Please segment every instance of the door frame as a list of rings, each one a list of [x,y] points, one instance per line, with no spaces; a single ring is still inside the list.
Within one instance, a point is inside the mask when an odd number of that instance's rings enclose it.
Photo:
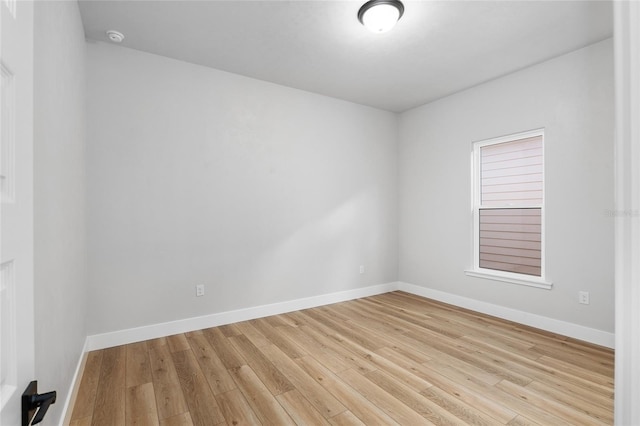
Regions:
[[[13,262],[13,279],[5,281],[13,290],[13,298],[9,302],[12,306],[11,328],[7,334],[9,342],[5,341],[0,344],[11,344],[9,348],[14,356],[11,364],[6,366],[10,373],[2,393],[3,405],[0,409],[0,423],[10,425],[21,424],[21,394],[34,376],[35,362],[34,311],[34,172],[34,91],[34,4],[32,0],[0,0],[0,27],[2,42],[0,49],[0,58],[5,71],[5,80],[10,90],[3,90],[3,99],[8,92],[12,94],[11,98],[0,103],[0,121],[3,127],[2,142],[12,148],[13,153],[10,157],[13,171],[10,176],[14,179],[12,195],[0,204],[1,235],[0,242],[0,262]]]

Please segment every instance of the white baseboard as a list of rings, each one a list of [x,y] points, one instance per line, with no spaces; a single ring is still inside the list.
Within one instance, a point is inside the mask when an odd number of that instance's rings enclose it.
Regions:
[[[555,333],[574,338],[609,348],[615,348],[615,334],[563,321],[542,316],[473,299],[399,281],[397,289],[402,291],[475,311]]]
[[[88,336],[85,351],[97,350],[156,338],[175,334],[198,330],[268,316],[326,305],[389,292],[397,290],[399,286],[397,282],[383,284],[294,300],[207,315],[135,328]]]
[[[181,333],[273,315],[331,304],[384,293],[399,290],[519,323],[607,347],[613,348],[615,343],[615,334],[510,308],[403,282],[391,282],[389,283],[288,301],[207,315],[135,328],[88,336],[85,346],[85,352]]]

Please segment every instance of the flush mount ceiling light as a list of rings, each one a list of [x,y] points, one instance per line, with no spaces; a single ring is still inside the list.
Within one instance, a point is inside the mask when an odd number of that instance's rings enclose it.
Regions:
[[[383,33],[392,29],[403,14],[404,10],[403,2],[396,0],[370,0],[361,7],[358,12],[358,19],[366,28],[375,33]]]
[[[124,39],[124,35],[121,33],[117,31],[114,30],[110,30],[105,32],[109,40],[115,43],[121,43]]]

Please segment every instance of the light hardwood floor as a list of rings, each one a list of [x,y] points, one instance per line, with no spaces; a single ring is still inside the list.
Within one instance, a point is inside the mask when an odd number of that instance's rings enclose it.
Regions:
[[[89,353],[70,425],[275,425],[378,425],[385,424],[570,425],[613,424],[613,350],[592,345],[401,292],[393,293],[177,335]]]

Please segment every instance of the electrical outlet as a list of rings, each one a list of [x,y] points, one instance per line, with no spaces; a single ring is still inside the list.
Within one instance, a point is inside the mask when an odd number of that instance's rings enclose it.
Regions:
[[[588,305],[590,302],[589,292],[584,291],[580,291],[579,294],[579,303]]]
[[[204,296],[205,292],[205,286],[203,285],[196,285],[196,295],[197,297],[202,296]]]
[[[365,269],[364,265],[360,265],[359,270],[360,274],[364,274],[365,270]]]

